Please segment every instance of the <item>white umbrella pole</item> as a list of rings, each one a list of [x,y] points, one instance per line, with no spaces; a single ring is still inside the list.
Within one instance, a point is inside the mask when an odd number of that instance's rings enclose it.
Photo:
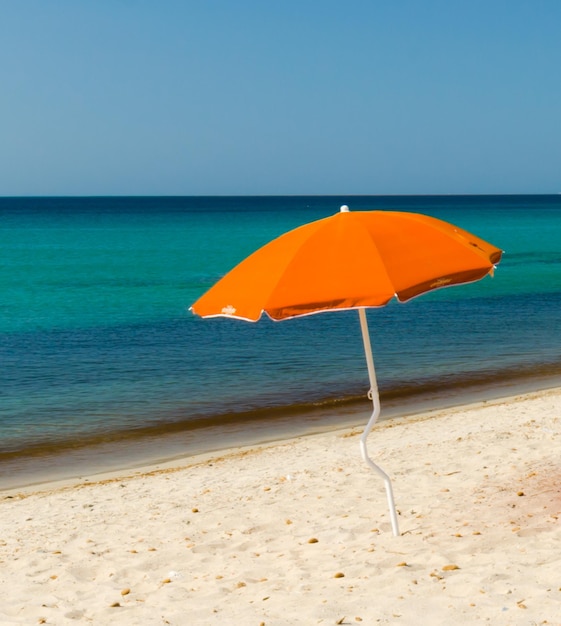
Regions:
[[[382,477],[384,481],[392,526],[394,536],[400,536],[391,482],[389,476],[377,465],[372,461],[368,455],[367,448],[367,439],[380,414],[380,403],[375,370],[371,346],[365,309],[360,307],[359,314],[361,327],[365,353],[367,364],[370,383],[370,389],[369,396],[373,403],[373,412],[360,439],[360,446],[362,457],[367,464]]]

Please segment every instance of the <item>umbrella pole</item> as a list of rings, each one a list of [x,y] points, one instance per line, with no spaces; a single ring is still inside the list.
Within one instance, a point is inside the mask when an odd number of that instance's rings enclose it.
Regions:
[[[370,387],[369,396],[373,403],[373,412],[360,439],[360,446],[362,457],[367,464],[382,477],[384,481],[389,509],[392,528],[394,536],[400,535],[392,488],[391,482],[389,476],[377,465],[372,461],[368,455],[367,448],[367,439],[380,414],[380,403],[375,370],[369,334],[365,308],[359,308],[359,314],[364,347],[370,383]]]

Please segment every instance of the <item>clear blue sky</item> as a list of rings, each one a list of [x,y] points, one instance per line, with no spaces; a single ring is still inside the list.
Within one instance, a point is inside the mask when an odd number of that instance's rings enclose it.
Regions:
[[[561,0],[0,0],[0,195],[388,194],[561,193]]]

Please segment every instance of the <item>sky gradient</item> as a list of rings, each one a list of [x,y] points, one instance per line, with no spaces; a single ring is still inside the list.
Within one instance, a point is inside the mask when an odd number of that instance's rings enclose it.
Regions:
[[[0,195],[187,195],[561,193],[561,3],[557,0],[252,0],[0,0],[0,126]]]

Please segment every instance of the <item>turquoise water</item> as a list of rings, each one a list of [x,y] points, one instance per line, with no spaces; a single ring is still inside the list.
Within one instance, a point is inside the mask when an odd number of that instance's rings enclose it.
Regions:
[[[231,419],[262,420],[280,410],[298,415],[303,407],[360,401],[368,388],[358,318],[354,312],[331,313],[279,323],[263,320],[257,324],[222,319],[202,320],[187,312],[191,303],[239,260],[267,241],[300,224],[336,213],[343,202],[356,211],[384,208],[425,213],[454,223],[506,250],[495,276],[471,285],[441,290],[403,305],[397,303],[368,313],[380,387],[384,397],[413,396],[437,389],[461,389],[491,381],[507,381],[561,373],[561,196],[425,197],[346,197],[180,198],[0,198],[0,459],[98,438],[110,440],[133,433],[141,434],[177,431]]]

